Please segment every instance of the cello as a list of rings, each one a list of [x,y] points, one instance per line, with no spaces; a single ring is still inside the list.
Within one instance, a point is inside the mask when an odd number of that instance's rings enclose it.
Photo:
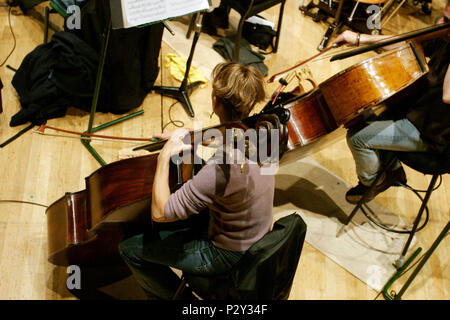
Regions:
[[[48,236],[48,261],[57,265],[97,265],[106,264],[118,258],[118,244],[124,237],[151,230],[154,227],[151,220],[151,196],[154,176],[156,169],[158,153],[116,161],[100,168],[85,178],[86,189],[72,193],[67,193],[48,207],[46,211]],[[279,129],[281,133],[279,137],[280,152],[282,155],[287,138],[287,129],[283,123],[288,118],[283,111],[278,115],[274,113],[262,113],[240,121],[223,124],[215,128],[220,130],[233,129],[240,129],[245,130],[252,128],[259,130]],[[169,185],[172,192],[192,177],[195,165],[187,163],[176,163],[170,162]],[[156,150],[161,148],[167,140],[163,140],[158,143],[145,146],[146,150]],[[192,144],[196,142],[195,133],[190,135]]]
[[[297,160],[325,146],[329,143],[335,141],[336,130],[342,126],[348,127],[365,111],[372,110],[380,104],[396,97],[414,84],[428,72],[428,66],[422,52],[418,50],[413,42],[409,42],[404,45],[353,65],[338,73],[321,83],[310,92],[274,104],[268,104],[265,108],[281,107],[289,111],[291,116],[287,124],[289,136],[286,153],[282,159],[281,164]],[[334,55],[330,61],[345,58],[398,42],[416,38],[423,40],[447,34],[450,26],[450,22],[398,36],[393,39],[384,40],[369,46],[357,48],[341,54]],[[276,76],[272,76],[269,82],[274,80]],[[278,76],[286,72],[275,74]],[[286,71],[292,71],[292,67]]]

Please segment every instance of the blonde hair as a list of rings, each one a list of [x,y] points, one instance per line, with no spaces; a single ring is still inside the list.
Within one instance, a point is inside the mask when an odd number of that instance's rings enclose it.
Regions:
[[[213,85],[212,93],[218,101],[226,110],[230,110],[231,116],[231,120],[238,120],[247,117],[256,104],[265,99],[264,78],[260,71],[253,67],[231,62],[217,64],[212,73],[213,79]]]

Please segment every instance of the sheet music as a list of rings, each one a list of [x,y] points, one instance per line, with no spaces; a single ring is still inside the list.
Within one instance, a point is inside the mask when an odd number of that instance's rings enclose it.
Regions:
[[[184,15],[199,11],[209,9],[209,0],[121,0],[121,2],[123,13],[124,27],[131,27],[150,23]]]

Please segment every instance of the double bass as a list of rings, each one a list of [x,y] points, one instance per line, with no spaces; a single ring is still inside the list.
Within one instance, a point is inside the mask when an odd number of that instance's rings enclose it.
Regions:
[[[106,264],[118,258],[117,251],[119,242],[125,237],[151,230],[155,227],[151,220],[151,195],[158,157],[158,152],[147,155],[117,161],[106,165],[100,168],[85,178],[86,188],[80,191],[66,194],[48,207],[46,211],[48,236],[48,261],[57,265],[97,265]],[[243,120],[224,124],[214,128],[221,130],[232,129],[240,129],[245,130],[252,128],[259,130],[278,129],[281,134],[279,138],[279,152],[284,153],[287,137],[287,129],[283,122],[287,120],[285,113],[278,114],[270,112],[256,115]],[[175,164],[171,162],[169,172],[169,185],[172,192],[192,177],[195,168],[194,164],[179,163]],[[160,149],[164,144],[166,140],[143,147],[149,151]],[[197,135],[191,134],[191,143],[198,142],[194,140]],[[271,139],[269,134],[267,144]]]

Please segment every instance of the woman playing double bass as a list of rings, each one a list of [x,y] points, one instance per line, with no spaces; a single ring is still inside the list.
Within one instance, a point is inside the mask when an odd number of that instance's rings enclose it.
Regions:
[[[161,229],[157,237],[141,234],[125,240],[119,246],[119,252],[133,273],[138,282],[150,299],[171,299],[179,285],[181,279],[168,267],[173,267],[192,274],[214,275],[225,272],[235,265],[251,245],[260,239],[270,230],[273,220],[272,211],[274,191],[274,175],[261,175],[261,168],[255,163],[250,163],[247,158],[244,165],[223,161],[223,155],[219,150],[195,176],[174,193],[170,193],[168,179],[170,157],[192,147],[182,142],[187,130],[178,130],[173,133],[162,137],[170,137],[159,155],[153,186],[151,212],[152,219]],[[265,98],[263,76],[256,69],[235,63],[224,63],[216,66],[213,72],[213,85],[212,98],[213,112],[217,114],[221,123],[242,119],[248,116],[254,106]],[[193,298],[192,293],[187,292],[181,298],[188,299]]]
[[[391,110],[387,110],[377,118],[370,117],[354,126],[350,127],[347,134],[347,142],[355,161],[357,175],[359,180],[359,184],[346,192],[346,200],[351,203],[356,203],[360,200],[385,164],[389,151],[443,152],[448,146],[450,141],[450,44],[448,35],[430,40],[421,41],[424,55],[430,59],[428,63],[429,72],[420,83],[415,93],[401,100],[400,105]],[[391,172],[387,173],[369,196],[368,201],[372,199],[379,193],[400,182],[406,183],[406,175],[398,160]],[[376,35],[360,34],[350,31],[345,31],[337,37],[334,43],[355,45],[372,43],[388,37],[383,35]],[[448,22],[450,18],[450,2],[448,0],[442,16],[438,23]],[[397,43],[383,49],[392,49],[403,44]]]

